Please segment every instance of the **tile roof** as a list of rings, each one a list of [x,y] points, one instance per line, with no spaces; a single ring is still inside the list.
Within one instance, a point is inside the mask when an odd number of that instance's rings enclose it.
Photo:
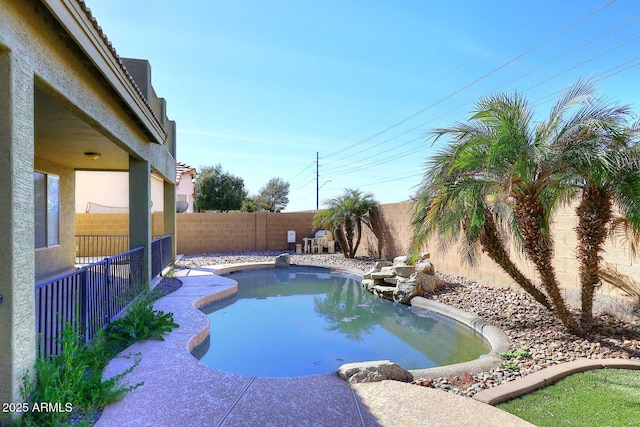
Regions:
[[[182,162],[176,162],[176,184],[178,184],[182,175],[193,172],[194,176],[198,174],[196,168],[188,165]]]
[[[92,14],[90,9],[86,4],[84,0],[76,0],[104,42],[129,81],[132,85],[144,104],[148,109],[154,119],[161,128],[167,134],[160,120],[153,111],[148,101],[135,81],[133,77],[129,72],[115,49],[98,23],[96,19]]]

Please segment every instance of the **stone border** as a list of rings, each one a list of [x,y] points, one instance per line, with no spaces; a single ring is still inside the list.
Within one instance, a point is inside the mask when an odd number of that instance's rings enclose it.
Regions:
[[[636,360],[616,359],[580,359],[573,361],[564,363],[543,369],[539,371],[513,381],[481,391],[474,395],[472,399],[491,405],[495,405],[523,395],[552,384],[559,380],[574,374],[597,369],[635,369],[640,370],[640,361]]]
[[[488,341],[491,348],[491,352],[482,358],[471,361],[431,368],[423,369],[411,370],[415,378],[430,379],[441,377],[448,377],[460,375],[465,372],[472,374],[490,370],[495,368],[500,365],[504,360],[498,354],[508,350],[510,343],[508,338],[503,331],[472,314],[438,302],[421,297],[414,297],[411,301],[411,306],[441,314],[451,318],[466,325],[476,332],[480,334]]]
[[[416,379],[429,379],[448,376],[455,376],[467,372],[472,374],[490,370],[500,365],[503,361],[498,353],[507,351],[510,343],[506,335],[498,328],[469,313],[444,304],[421,297],[414,297],[411,301],[411,306],[444,315],[466,325],[484,337],[489,343],[492,350],[488,355],[479,359],[455,364],[423,369],[409,370]],[[216,275],[235,282],[236,286],[223,292],[211,294],[203,297],[194,302],[194,307],[198,309],[217,300],[231,296],[237,292],[238,283],[232,279],[221,275],[237,271],[276,267],[274,262],[256,262],[216,265],[210,267],[194,268],[189,270]],[[291,264],[292,267],[304,267],[323,268],[332,271],[354,275],[363,278],[363,273],[359,270],[352,268],[311,264]],[[209,328],[206,329],[193,337],[189,343],[189,350],[191,351],[204,342],[209,333]]]

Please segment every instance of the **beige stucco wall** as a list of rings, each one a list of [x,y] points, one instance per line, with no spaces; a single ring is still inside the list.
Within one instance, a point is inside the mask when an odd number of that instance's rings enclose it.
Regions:
[[[0,294],[4,297],[0,307],[0,402],[16,402],[20,400],[20,387],[23,376],[33,367],[36,353],[34,299],[34,276],[35,272],[34,239],[33,141],[34,137],[33,101],[34,97],[33,78],[29,63],[5,46],[0,30],[0,179],[4,187],[0,194]],[[4,26],[4,11],[0,15],[0,29]],[[6,418],[7,414],[0,414],[0,421]],[[12,120],[19,115],[22,120]],[[0,4],[0,11],[5,6]]]
[[[74,171],[51,162],[41,159],[35,158],[34,166],[36,171],[58,175],[60,178],[60,217],[59,232],[60,244],[56,246],[46,248],[42,248],[35,250],[35,275],[36,281],[45,277],[73,268],[75,263],[74,218]]]
[[[128,208],[129,204],[129,176],[128,172],[109,171],[77,171],[75,174],[76,195],[75,206],[75,213],[85,213],[89,202],[111,207]],[[152,211],[163,211],[164,187],[164,181],[153,175],[151,177],[151,191]]]
[[[137,97],[121,90],[131,87],[126,78],[113,82],[122,96],[117,95],[102,76],[124,76],[123,71],[113,65],[116,61],[82,10],[79,2],[63,0],[0,0],[0,176],[5,190],[0,193],[0,237],[3,241],[0,250],[0,294],[4,295],[0,308],[0,402],[17,402],[21,400],[19,389],[22,377],[27,370],[32,370],[36,354],[34,298],[35,277],[41,273],[57,271],[69,265],[69,256],[75,252],[70,247],[68,256],[63,254],[70,229],[66,221],[73,218],[75,203],[69,192],[73,190],[73,179],[68,170],[60,170],[62,195],[65,205],[61,216],[67,218],[62,228],[64,244],[59,249],[49,249],[37,254],[34,250],[33,185],[34,155],[34,125],[34,99],[37,88],[93,129],[100,135],[120,148],[127,156],[143,163],[146,176],[139,174],[141,181],[133,186],[147,187],[150,170],[154,170],[168,182],[173,183],[175,179],[175,157],[161,145],[163,135],[145,113],[146,109],[131,101]],[[148,202],[140,203],[136,210],[148,209]],[[59,17],[51,16],[50,10],[55,10]],[[50,162],[46,168],[57,169]],[[64,26],[58,24],[58,19],[64,20]]]

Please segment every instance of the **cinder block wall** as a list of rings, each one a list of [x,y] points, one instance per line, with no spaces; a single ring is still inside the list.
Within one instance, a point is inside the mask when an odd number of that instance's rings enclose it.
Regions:
[[[554,267],[559,281],[564,289],[579,289],[579,265],[576,258],[577,237],[574,230],[577,225],[577,218],[575,214],[575,205],[563,207],[556,212],[552,226],[552,233],[555,240]],[[482,253],[478,265],[474,267],[463,265],[457,245],[443,252],[435,241],[426,248],[430,253],[435,266],[438,271],[467,277],[479,282],[499,286],[516,286],[511,278],[505,273],[490,259]],[[382,205],[383,217],[391,239],[383,245],[383,258],[389,259],[407,253],[411,243],[411,202]],[[618,239],[608,239],[602,259],[618,272],[640,281],[640,257],[633,257],[625,243]],[[357,255],[375,256],[378,243],[372,232],[366,229]],[[537,281],[538,278],[532,266],[512,247],[510,252],[524,274]],[[621,292],[604,282],[600,292],[610,295],[621,296]]]
[[[287,231],[295,230],[297,243],[302,243],[302,238],[312,236],[314,230],[311,224],[315,212],[274,213],[260,212],[254,213],[185,213],[177,215],[177,251],[184,254],[207,253],[220,253],[242,251],[285,250],[289,248],[287,241]]]

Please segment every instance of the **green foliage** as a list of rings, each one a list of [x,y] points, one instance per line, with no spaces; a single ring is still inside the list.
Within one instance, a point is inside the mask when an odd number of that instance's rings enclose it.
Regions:
[[[640,401],[640,371],[616,369],[600,369],[572,375],[559,381],[554,384],[505,403],[499,404],[499,408],[539,426],[624,426],[637,425],[640,415],[640,405],[636,402]]]
[[[369,216],[369,211],[378,205],[371,193],[362,193],[360,190],[347,188],[342,196],[327,200],[328,208],[325,210],[317,213],[314,217],[313,222],[314,226],[319,227],[326,228],[332,231],[336,239],[340,245],[346,258],[354,258],[360,243],[363,225],[372,228]]]
[[[248,194],[244,187],[244,183],[243,179],[222,170],[221,164],[214,167],[204,167],[200,173],[196,185],[197,194],[198,196],[196,202],[197,208],[201,210],[215,210],[222,211],[237,210],[241,209],[242,205]]]
[[[265,186],[261,188],[257,198],[259,208],[271,212],[279,212],[285,208],[289,202],[288,196],[290,184],[282,179],[277,177],[276,177],[269,180]]]
[[[109,341],[121,345],[125,348],[134,342],[153,338],[163,340],[162,335],[179,326],[173,320],[173,314],[153,309],[153,300],[150,292],[147,291],[140,296],[131,304],[127,310],[126,315],[109,324],[106,330]]]
[[[520,370],[520,366],[519,361],[523,359],[531,359],[531,353],[526,349],[521,347],[514,351],[510,350],[499,353],[501,357],[510,361],[502,365],[510,371],[516,372]]]
[[[520,94],[493,94],[478,100],[474,114],[468,121],[434,131],[435,140],[446,136],[450,143],[430,161],[421,186],[414,198],[412,251],[416,252],[434,240],[440,244],[440,250],[459,243],[463,261],[473,265],[483,251],[540,304],[553,310],[567,330],[582,336],[591,328],[593,290],[599,282],[599,261],[607,228],[612,224],[611,201],[616,202],[627,224],[640,231],[640,158],[629,147],[637,143],[638,126],[627,127],[630,109],[606,102],[597,95],[592,83],[580,81],[561,94],[545,121],[535,121],[531,104]],[[553,266],[554,242],[550,227],[554,210],[581,194],[581,201],[576,213],[579,219],[577,255],[581,265],[582,309],[580,323],[567,307]],[[512,242],[535,267],[540,283],[536,284],[521,272],[507,249]]]
[[[71,326],[67,325],[63,331],[59,342],[62,346],[62,352],[45,359],[37,359],[35,366],[36,375],[34,381],[30,380],[28,375],[24,376],[21,394],[31,409],[18,421],[18,425],[29,426],[60,425],[67,422],[71,416],[84,418],[89,417],[98,410],[108,404],[123,397],[127,392],[138,387],[141,383],[128,387],[118,386],[121,379],[128,374],[139,364],[139,360],[135,361],[134,365],[125,371],[105,381],[102,381],[103,371],[110,357],[110,353],[104,345],[105,341],[100,340],[91,346],[84,346]],[[53,411],[47,410],[39,411],[35,409],[49,403],[60,405],[60,410]]]
[[[522,347],[521,347],[514,351],[510,350],[498,354],[503,358],[508,360],[513,359],[527,359],[531,358],[531,353],[526,349]]]
[[[248,197],[243,200],[240,211],[249,213],[252,212],[256,212],[260,210],[258,199],[257,201],[257,196],[251,196],[253,197]]]
[[[162,335],[179,326],[173,320],[172,314],[152,309],[152,305],[157,295],[147,290],[130,305],[124,316],[108,325],[105,331],[100,330],[88,345],[84,345],[70,324],[66,326],[59,340],[63,351],[46,359],[38,359],[35,366],[36,378],[32,381],[27,374],[23,379],[22,395],[31,407],[43,403],[60,403],[63,411],[29,411],[17,423],[21,426],[63,425],[72,417],[86,419],[108,404],[121,398],[129,391],[139,387],[142,383],[127,387],[119,386],[120,381],[140,363],[138,357],[130,368],[106,381],[102,381],[104,369],[112,358],[130,345],[137,341],[153,338],[163,340]],[[72,407],[73,412],[64,412]]]

